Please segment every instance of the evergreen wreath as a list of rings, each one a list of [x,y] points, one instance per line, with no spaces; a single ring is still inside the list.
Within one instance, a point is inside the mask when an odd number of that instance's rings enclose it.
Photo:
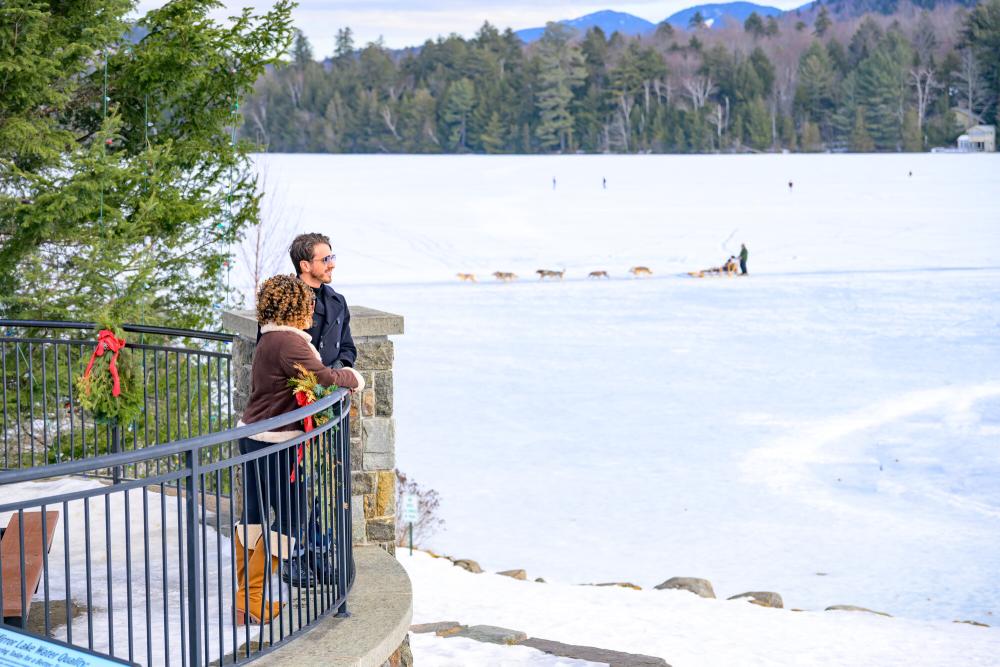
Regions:
[[[87,368],[77,379],[76,383],[80,404],[92,414],[97,424],[128,425],[139,417],[144,408],[143,376],[126,344],[121,327],[103,322],[95,349]]]

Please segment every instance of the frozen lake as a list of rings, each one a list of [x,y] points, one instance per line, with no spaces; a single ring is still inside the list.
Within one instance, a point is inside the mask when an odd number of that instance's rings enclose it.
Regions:
[[[270,243],[275,255],[301,230],[330,234],[339,260],[333,283],[350,302],[405,315],[406,334],[396,339],[397,461],[402,471],[441,494],[445,528],[426,545],[454,556],[474,558],[488,569],[528,568],[529,576],[564,582],[631,581],[648,588],[672,576],[708,577],[720,598],[751,590],[777,590],[788,607],[819,609],[832,604],[855,604],[917,619],[972,619],[996,625],[1000,611],[1000,208],[1000,160],[996,155],[581,156],[554,157],[270,156],[261,158],[283,232]],[[688,278],[684,272],[721,264],[743,241],[750,250],[749,278]],[[539,268],[567,270],[564,282],[539,282],[532,273]],[[653,268],[653,278],[631,279],[625,271],[637,263]],[[500,285],[487,276],[497,270],[517,272],[521,280]],[[589,270],[609,270],[611,281],[586,280]],[[455,272],[478,273],[478,284],[458,283]]]

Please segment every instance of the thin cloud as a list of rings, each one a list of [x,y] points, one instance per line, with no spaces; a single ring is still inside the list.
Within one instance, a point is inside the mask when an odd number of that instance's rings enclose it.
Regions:
[[[677,11],[698,4],[699,0],[629,0],[625,2],[594,0],[556,0],[540,4],[531,0],[508,0],[502,3],[495,0],[299,0],[298,6],[293,10],[293,23],[307,35],[318,57],[332,54],[337,30],[350,26],[358,46],[383,38],[384,45],[393,48],[421,45],[426,40],[455,33],[470,38],[486,20],[502,30],[509,27],[515,30],[542,26],[547,22],[574,18],[593,12],[608,9],[630,13],[653,22],[658,22]],[[243,6],[250,6],[262,13],[274,4],[265,0],[225,0],[225,8],[213,12],[214,17],[221,19],[238,13]],[[137,12],[142,13],[164,4],[165,0],[143,0],[138,3]],[[802,0],[785,0],[770,2],[764,0],[760,3],[787,9],[802,4]]]

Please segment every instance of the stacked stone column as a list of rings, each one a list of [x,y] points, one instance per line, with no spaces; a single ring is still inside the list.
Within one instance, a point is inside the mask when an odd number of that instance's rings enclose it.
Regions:
[[[366,389],[352,398],[350,443],[352,476],[352,494],[351,503],[354,544],[375,544],[394,554],[396,501],[395,494],[395,422],[393,416],[393,372],[394,348],[389,336],[403,334],[403,317],[359,306],[352,306],[351,311],[351,330],[358,352],[355,368],[364,376]],[[223,326],[237,335],[232,352],[233,361],[232,378],[233,384],[234,422],[244,411],[250,392],[250,368],[256,341],[257,323],[252,311],[224,311]]]
[[[393,376],[394,346],[387,336],[403,334],[403,317],[356,306],[352,311],[352,332],[358,351],[356,367],[365,379],[366,387],[359,399],[351,404],[352,511],[354,542],[358,544],[376,544],[394,554],[396,505],[395,444],[395,421],[393,415]]]

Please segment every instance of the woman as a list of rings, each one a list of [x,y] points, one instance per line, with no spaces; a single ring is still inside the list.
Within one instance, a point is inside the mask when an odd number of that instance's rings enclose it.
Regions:
[[[255,623],[268,622],[280,613],[281,605],[270,601],[265,604],[264,583],[276,569],[280,557],[287,558],[295,552],[295,542],[307,505],[304,469],[297,462],[297,447],[290,447],[277,453],[249,461],[244,468],[244,506],[240,524],[235,529],[237,588],[235,604],[237,624],[244,625],[247,615]],[[239,425],[251,424],[287,413],[299,408],[287,380],[300,375],[298,366],[314,373],[319,383],[325,386],[335,385],[357,391],[364,389],[364,379],[354,368],[331,369],[324,366],[305,329],[313,324],[314,290],[294,276],[279,275],[264,281],[257,296],[257,315],[261,330],[251,369],[251,395]],[[304,434],[301,423],[293,423],[239,440],[240,452],[244,454],[255,452]]]

